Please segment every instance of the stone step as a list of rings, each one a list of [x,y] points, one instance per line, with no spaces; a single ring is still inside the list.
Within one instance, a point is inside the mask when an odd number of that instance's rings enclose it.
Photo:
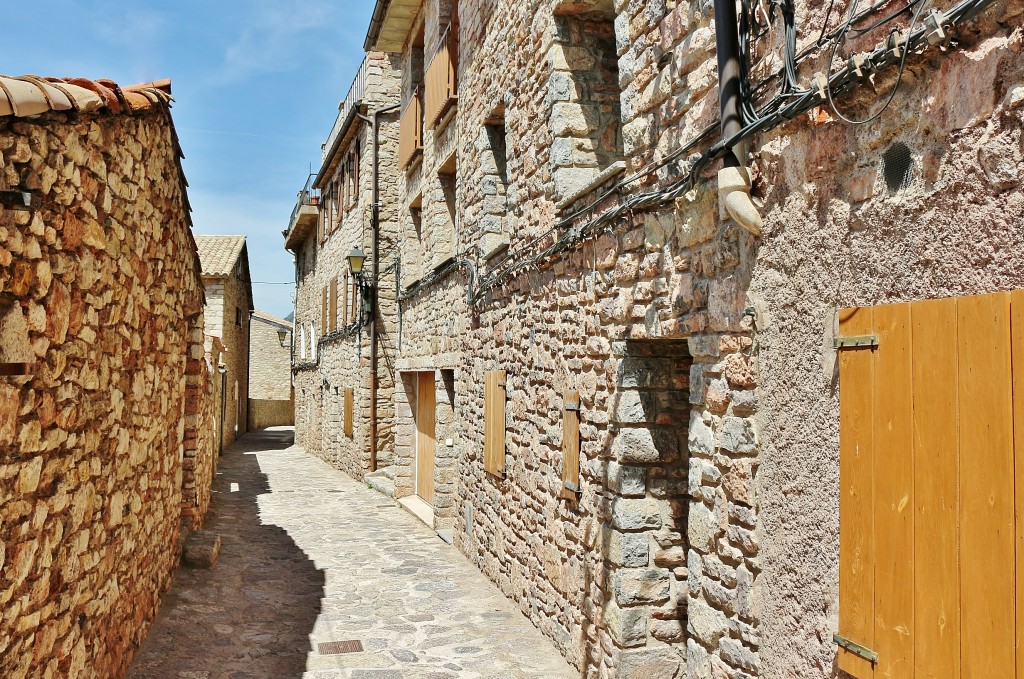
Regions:
[[[395,491],[395,477],[396,471],[394,467],[387,467],[368,474],[364,478],[368,486],[386,496],[393,498]]]

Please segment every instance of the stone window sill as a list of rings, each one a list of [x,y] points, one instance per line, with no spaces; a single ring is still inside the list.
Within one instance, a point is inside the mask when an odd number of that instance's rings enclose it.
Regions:
[[[557,212],[562,212],[584,197],[591,193],[597,188],[625,171],[627,168],[625,161],[617,161],[598,174],[587,184],[558,202],[555,207]]]

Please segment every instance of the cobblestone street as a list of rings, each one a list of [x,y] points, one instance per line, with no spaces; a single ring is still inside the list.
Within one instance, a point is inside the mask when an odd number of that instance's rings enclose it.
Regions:
[[[312,679],[555,678],[576,676],[554,648],[465,558],[399,506],[290,444],[293,434],[287,428],[248,434],[226,451],[220,463],[213,504],[205,528],[222,536],[221,558],[213,570],[182,569],[129,673],[130,679],[285,679],[290,677]],[[332,655],[318,653],[319,643],[360,641],[364,651]]]

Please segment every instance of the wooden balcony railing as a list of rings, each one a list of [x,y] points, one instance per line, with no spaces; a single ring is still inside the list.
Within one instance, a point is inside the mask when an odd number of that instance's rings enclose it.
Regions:
[[[455,28],[450,23],[441,39],[439,49],[428,67],[425,78],[426,82],[425,114],[427,125],[434,127],[457,101],[457,68],[458,38]]]
[[[399,159],[399,165],[401,169],[406,169],[423,150],[423,105],[421,93],[417,90],[413,95],[400,120]]]

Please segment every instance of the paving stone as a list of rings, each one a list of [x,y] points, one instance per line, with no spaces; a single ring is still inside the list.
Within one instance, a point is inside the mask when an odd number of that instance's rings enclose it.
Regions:
[[[278,679],[288,677],[307,679],[487,679],[566,678],[579,677],[553,646],[462,554],[401,508],[381,508],[379,494],[292,445],[289,429],[274,429],[247,435],[226,450],[220,462],[212,506],[204,528],[222,538],[219,562],[214,570],[181,569],[145,642],[135,656],[128,678]],[[319,643],[361,640],[364,651],[322,656],[317,651]]]

